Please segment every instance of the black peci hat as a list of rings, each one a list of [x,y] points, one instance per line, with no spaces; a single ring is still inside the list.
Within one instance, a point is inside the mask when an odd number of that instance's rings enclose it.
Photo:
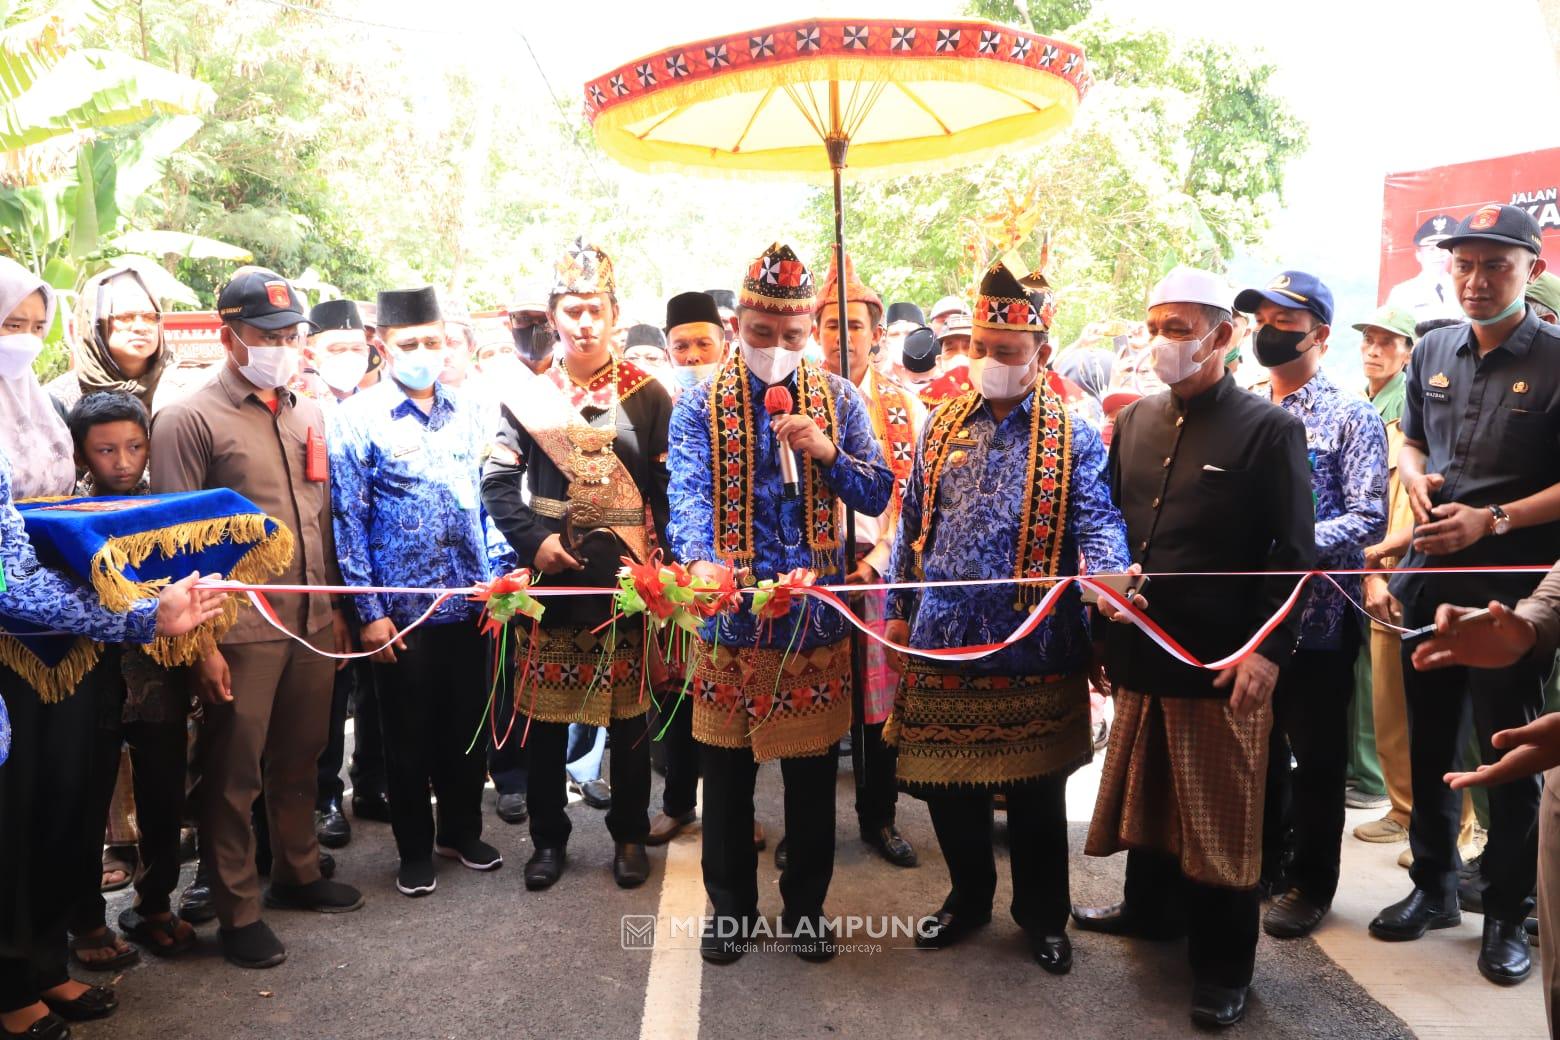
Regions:
[[[377,296],[377,327],[381,329],[442,323],[443,319],[435,290],[431,285],[409,290],[381,291]]]
[[[668,332],[681,325],[701,323],[723,324],[716,299],[708,292],[685,292],[671,298],[667,303],[664,330]]]

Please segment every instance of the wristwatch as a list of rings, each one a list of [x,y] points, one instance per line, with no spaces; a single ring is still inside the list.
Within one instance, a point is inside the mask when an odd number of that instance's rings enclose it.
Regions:
[[[1490,531],[1496,535],[1505,535],[1511,528],[1511,519],[1504,509],[1498,505],[1490,505],[1488,508],[1492,516]]]

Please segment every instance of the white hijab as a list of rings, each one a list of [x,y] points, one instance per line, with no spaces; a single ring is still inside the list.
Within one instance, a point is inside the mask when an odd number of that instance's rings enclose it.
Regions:
[[[14,379],[0,379],[0,450],[9,458],[13,469],[13,495],[15,499],[72,494],[77,479],[70,432],[30,368]],[[41,279],[10,258],[0,257],[0,319],[11,314],[23,300],[36,291],[44,294],[47,324],[52,326],[56,308],[55,292]]]

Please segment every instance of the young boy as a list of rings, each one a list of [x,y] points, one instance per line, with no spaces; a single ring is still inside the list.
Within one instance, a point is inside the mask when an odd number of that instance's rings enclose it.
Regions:
[[[92,802],[84,824],[79,899],[69,922],[76,959],[101,970],[133,961],[135,952],[106,927],[98,853],[114,789],[121,747],[128,743],[137,824],[140,832],[135,906],[121,913],[118,923],[125,935],[158,957],[187,951],[196,939],[192,927],[173,913],[170,898],[178,880],[180,826],[183,813],[189,695],[182,669],[165,670],[136,648],[105,647],[103,658],[76,693],[98,698],[99,720],[92,770]],[[94,393],[79,400],[67,417],[78,467],[87,471],[77,486],[80,495],[120,496],[146,494],[151,422],[144,406],[129,393]]]

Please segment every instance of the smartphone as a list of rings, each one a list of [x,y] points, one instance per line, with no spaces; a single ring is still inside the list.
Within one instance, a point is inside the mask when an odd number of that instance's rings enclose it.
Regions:
[[[1150,580],[1146,576],[1121,573],[1122,574],[1100,574],[1086,575],[1090,580],[1110,588],[1124,597],[1130,598],[1133,594],[1142,594]],[[1099,597],[1095,590],[1087,586],[1081,586],[1083,601],[1090,605],[1097,605]]]
[[[1457,621],[1457,627],[1461,628],[1466,626],[1492,622],[1495,618],[1487,608],[1480,608],[1462,616]],[[1433,624],[1401,633],[1401,640],[1406,645],[1415,645],[1434,635],[1437,627]]]

